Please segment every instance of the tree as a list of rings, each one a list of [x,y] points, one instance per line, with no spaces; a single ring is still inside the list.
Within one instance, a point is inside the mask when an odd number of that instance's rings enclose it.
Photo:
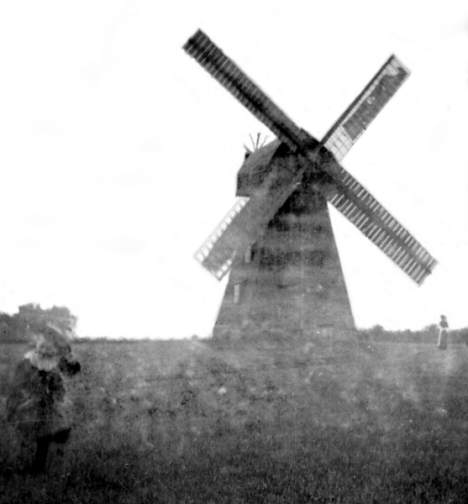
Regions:
[[[0,312],[0,341],[26,341],[30,339],[32,331],[39,330],[45,324],[52,323],[62,330],[75,330],[77,319],[66,306],[55,306],[43,310],[39,304],[30,303],[19,306],[18,312],[12,315]]]

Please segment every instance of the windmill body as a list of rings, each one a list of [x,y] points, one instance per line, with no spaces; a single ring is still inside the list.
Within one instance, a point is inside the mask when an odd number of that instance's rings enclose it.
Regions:
[[[213,332],[214,337],[244,333],[261,329],[281,332],[299,331],[311,334],[323,334],[338,329],[335,333],[345,335],[354,328],[353,317],[331,224],[327,202],[319,188],[324,178],[323,173],[300,185],[289,197],[267,224],[261,237],[234,260],[229,279]],[[267,177],[281,179],[281,173],[290,170],[295,162],[295,156],[287,146],[276,140],[250,154],[239,171],[237,186],[237,197],[251,197],[264,182]]]
[[[192,56],[238,100],[276,135],[276,140],[250,154],[238,174],[237,199],[227,214],[196,253],[196,259],[219,280],[232,270],[213,334],[242,332],[251,326],[284,332],[300,330],[310,334],[330,329],[353,329],[354,323],[328,211],[327,203],[332,204],[411,279],[420,285],[431,272],[437,262],[418,241],[348,172],[341,165],[341,161],[407,77],[409,71],[392,55],[331,128],[320,142],[299,127],[202,32],[198,31],[183,47]]]

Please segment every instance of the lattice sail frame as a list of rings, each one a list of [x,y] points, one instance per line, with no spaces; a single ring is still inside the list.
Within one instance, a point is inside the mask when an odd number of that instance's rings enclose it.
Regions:
[[[403,83],[409,75],[409,72],[393,54],[379,70],[369,83],[324,136],[321,143],[332,152],[337,160],[342,160],[365,130]]]
[[[213,254],[214,245],[221,239],[224,232],[249,201],[249,197],[238,197],[232,207],[227,213],[220,223],[205,241],[195,254],[195,258],[203,265],[208,264],[207,268],[219,281],[229,270],[233,261],[233,255],[222,262],[222,266],[219,268],[209,268],[209,257]],[[215,260],[213,264],[217,264]]]
[[[299,127],[200,30],[184,44],[184,49],[265,125],[302,160],[296,173],[283,188],[265,188],[249,199],[239,199],[194,256],[217,278],[221,279],[230,269],[236,252],[242,251],[258,238],[267,223],[298,185],[307,169],[326,172],[333,179],[333,187],[324,186],[321,190],[330,202],[407,274],[420,285],[434,268],[436,261],[427,251],[354,177],[341,167],[337,161],[342,159],[404,81],[410,72],[392,55],[319,143]]]

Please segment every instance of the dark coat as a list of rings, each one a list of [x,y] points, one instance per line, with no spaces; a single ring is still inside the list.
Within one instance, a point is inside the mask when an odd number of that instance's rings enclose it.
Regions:
[[[67,410],[65,385],[62,373],[70,375],[76,374],[80,369],[79,362],[69,362],[62,358],[58,367],[46,371],[37,368],[27,359],[23,359],[17,366],[13,380],[11,391],[7,400],[7,418],[15,427],[25,435],[36,437],[48,436],[69,428],[71,424]]]

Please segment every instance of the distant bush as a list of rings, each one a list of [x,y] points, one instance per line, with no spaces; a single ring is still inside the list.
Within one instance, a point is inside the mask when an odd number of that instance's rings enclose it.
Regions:
[[[66,307],[54,306],[44,310],[39,304],[31,303],[19,306],[18,312],[12,315],[5,313],[0,313],[0,342],[22,342],[29,341],[30,337],[31,331],[45,323],[53,323],[61,328],[74,330],[77,322],[77,317]]]
[[[121,338],[115,339],[104,337],[79,337],[74,340],[74,343],[82,344],[86,343],[87,344],[119,344],[138,343],[149,342],[154,341],[150,338]]]
[[[437,324],[431,324],[420,330],[413,331],[408,329],[406,330],[397,330],[393,331],[384,329],[380,324],[368,329],[360,329],[358,332],[359,339],[366,341],[405,343],[425,343],[436,344],[439,330]],[[468,345],[468,328],[449,330],[449,340],[453,343],[464,343]]]

